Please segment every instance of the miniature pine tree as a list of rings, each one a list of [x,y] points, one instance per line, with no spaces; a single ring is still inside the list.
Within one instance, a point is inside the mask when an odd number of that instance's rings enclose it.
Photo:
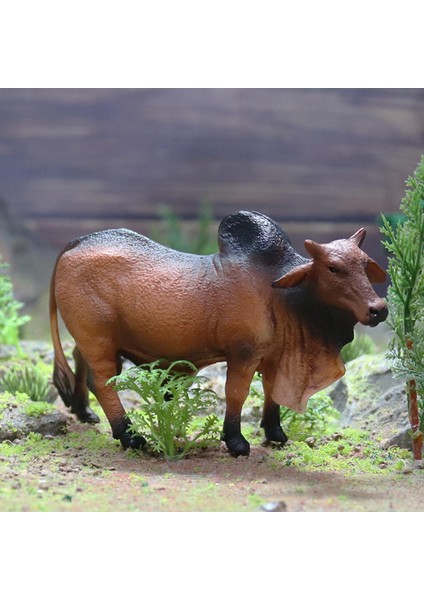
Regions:
[[[424,284],[424,154],[413,175],[406,182],[407,188],[399,209],[405,218],[394,227],[382,214],[383,225],[380,230],[385,236],[383,243],[389,254],[388,270],[391,280],[388,291],[389,313],[389,324],[394,334],[390,343],[389,354],[395,374],[406,379],[409,418],[412,432],[414,459],[422,460],[422,451],[424,427]]]

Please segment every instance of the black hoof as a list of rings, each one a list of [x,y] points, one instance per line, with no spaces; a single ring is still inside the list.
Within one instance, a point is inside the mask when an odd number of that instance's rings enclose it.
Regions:
[[[249,456],[250,450],[250,445],[244,437],[240,435],[240,436],[234,438],[224,439],[227,447],[230,454],[235,457],[242,456]]]
[[[129,448],[134,449],[139,449],[143,447],[146,443],[146,439],[142,436],[138,435],[133,435],[129,433],[125,433],[119,438],[122,445],[125,450]]]
[[[265,429],[265,437],[267,442],[274,442],[279,443],[283,445],[288,441],[288,438],[280,426],[270,429]]]
[[[91,424],[99,423],[100,421],[99,417],[89,408],[85,408],[85,409],[77,411],[74,412],[75,416],[77,417],[80,422],[87,423],[93,423]]]
[[[119,439],[124,449],[130,448],[135,449],[139,449],[146,444],[146,440],[143,436],[131,433],[127,430],[131,424],[130,419],[126,416],[116,422],[112,426],[112,433],[114,439]]]

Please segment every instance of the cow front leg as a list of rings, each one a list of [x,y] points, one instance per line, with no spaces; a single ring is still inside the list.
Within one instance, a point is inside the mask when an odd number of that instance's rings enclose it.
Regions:
[[[274,383],[276,367],[268,366],[261,369],[262,375],[262,381],[264,392],[264,403],[262,419],[260,425],[264,429],[265,439],[269,442],[275,442],[285,444],[288,440],[287,436],[282,429],[280,419],[280,405],[274,402],[272,395],[272,390]]]
[[[241,411],[249,391],[250,385],[255,369],[229,363],[227,370],[227,376],[225,389],[226,397],[226,410],[223,427],[223,433],[222,438],[225,442],[230,454],[236,457],[241,455],[248,456],[250,451],[250,444],[244,437],[241,432]]]
[[[266,441],[271,442],[276,442],[284,444],[288,441],[288,439],[281,426],[280,419],[280,406],[271,399],[265,397],[262,419],[260,425],[264,430]]]

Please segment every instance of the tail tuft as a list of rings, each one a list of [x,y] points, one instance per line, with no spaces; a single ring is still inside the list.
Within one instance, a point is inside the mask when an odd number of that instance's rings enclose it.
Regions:
[[[75,388],[75,377],[73,373],[70,369],[68,365],[64,366],[55,360],[53,376],[53,382],[58,391],[60,396],[64,403],[68,407],[72,407],[72,399],[74,394]]]

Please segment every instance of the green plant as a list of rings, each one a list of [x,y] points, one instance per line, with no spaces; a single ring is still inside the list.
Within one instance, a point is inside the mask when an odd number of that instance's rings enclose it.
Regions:
[[[19,346],[19,334],[21,326],[30,320],[29,316],[19,314],[20,310],[24,305],[14,299],[12,282],[10,278],[7,274],[8,268],[8,264],[0,262],[0,344]]]
[[[152,234],[155,239],[162,244],[179,251],[197,254],[207,254],[216,252],[217,246],[215,238],[211,232],[211,226],[213,223],[213,215],[209,203],[205,201],[201,203],[195,229],[190,234],[184,230],[182,220],[168,207],[163,207],[159,209],[160,224]]]
[[[328,427],[338,416],[338,412],[333,405],[333,401],[329,395],[324,390],[317,393],[308,400],[308,404],[306,410],[302,413],[298,413],[287,407],[280,406],[280,419],[283,429],[291,435],[300,438],[310,435],[314,431],[322,431]],[[263,394],[261,376],[255,373],[251,386],[249,394],[249,398],[253,403],[258,412],[262,412],[263,400]]]
[[[30,401],[25,404],[23,409],[26,415],[31,417],[35,417],[37,418],[50,413],[54,412],[55,408],[51,403],[44,401],[38,401],[34,402]]]
[[[338,411],[334,408],[332,398],[324,391],[320,391],[310,398],[306,409],[304,413],[297,413],[286,407],[281,407],[280,412],[280,418],[283,428],[288,431],[293,435],[300,437],[304,436],[313,432],[323,431],[330,423],[336,419],[338,415]]]
[[[389,314],[389,324],[394,333],[388,353],[396,375],[406,378],[407,386],[408,409],[412,432],[414,455],[414,459],[421,459],[424,427],[424,368],[423,364],[424,354],[424,154],[413,175],[408,178],[405,195],[400,205],[400,209],[405,218],[397,223],[395,228],[383,214],[381,231],[385,237],[383,244],[389,254],[388,270],[391,280],[388,290]]]
[[[38,402],[44,402],[47,400],[50,390],[49,382],[46,376],[33,365],[28,365],[24,367],[16,366],[6,372],[0,380],[0,388],[12,394],[17,394],[21,393],[26,394],[32,400]]]
[[[364,355],[369,355],[373,354],[377,352],[377,346],[369,335],[365,334],[355,334],[353,341],[348,344],[342,348],[341,357],[344,363],[346,363]]]
[[[166,368],[160,368],[161,361],[130,368],[107,382],[119,391],[128,389],[137,392],[142,400],[141,410],[133,410],[128,413],[133,424],[129,427],[129,432],[145,436],[154,451],[162,453],[168,458],[182,457],[200,442],[211,442],[219,439],[218,418],[212,414],[205,416],[197,432],[193,432],[193,421],[200,411],[215,406],[218,398],[214,391],[200,387],[204,378],[180,370],[196,371],[195,365],[187,361],[175,361]]]

